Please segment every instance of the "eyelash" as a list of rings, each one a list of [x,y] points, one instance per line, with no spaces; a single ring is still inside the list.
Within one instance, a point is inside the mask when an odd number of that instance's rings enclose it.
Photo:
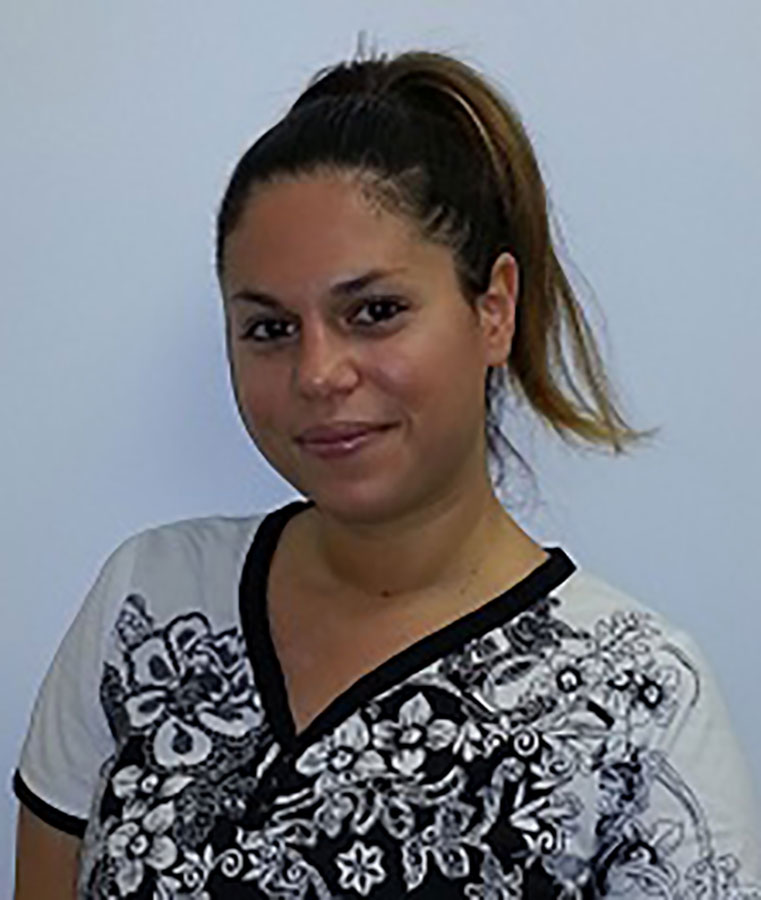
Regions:
[[[254,337],[254,332],[257,327],[263,324],[267,325],[284,321],[284,319],[269,317],[261,317],[248,324],[240,336],[240,340],[249,340],[259,344],[274,344],[285,338],[267,338],[263,339]],[[363,310],[375,304],[393,305],[398,308],[399,313],[408,307],[393,296],[376,296],[368,298],[359,305],[355,311]],[[359,327],[371,328],[393,320],[398,314],[398,312],[392,315]]]

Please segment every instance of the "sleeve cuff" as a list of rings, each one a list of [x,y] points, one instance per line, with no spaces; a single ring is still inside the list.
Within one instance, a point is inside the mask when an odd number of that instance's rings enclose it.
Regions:
[[[13,789],[17,799],[36,816],[49,825],[56,829],[79,838],[84,836],[87,820],[63,812],[43,800],[30,789],[21,777],[20,773],[17,769],[13,778]]]

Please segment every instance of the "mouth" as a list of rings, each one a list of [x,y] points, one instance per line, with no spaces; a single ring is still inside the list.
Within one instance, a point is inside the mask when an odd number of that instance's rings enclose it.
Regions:
[[[300,446],[307,452],[322,459],[337,459],[352,455],[381,441],[386,433],[395,428],[396,423],[367,430],[351,437],[327,441],[323,440],[317,441],[300,441]]]
[[[327,423],[323,425],[311,427],[295,438],[299,443],[330,443],[340,441],[350,440],[363,434],[374,431],[386,429],[397,423],[377,423],[369,421],[363,422],[345,422]]]

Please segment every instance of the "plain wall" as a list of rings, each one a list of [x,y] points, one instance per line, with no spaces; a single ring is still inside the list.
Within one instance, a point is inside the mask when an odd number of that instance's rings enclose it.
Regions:
[[[246,145],[282,115],[316,69],[353,53],[360,28],[388,52],[417,47],[453,52],[486,71],[514,100],[535,143],[570,257],[595,293],[586,310],[598,332],[614,381],[634,426],[664,428],[653,445],[625,459],[574,453],[528,420],[510,419],[509,432],[537,470],[542,500],[515,517],[537,540],[561,544],[580,564],[662,612],[693,635],[711,660],[758,783],[761,779],[759,592],[755,569],[761,504],[759,401],[761,145],[761,4],[756,0],[616,0],[459,0],[455,2],[278,2],[143,0],[120,3],[20,0],[0,5],[0,264],[2,640],[0,770],[8,788],[0,796],[0,892],[10,880],[15,812],[10,782],[36,689],[59,641],[107,554],[129,534],[156,523],[209,514],[246,515],[297,496],[260,458],[240,425],[228,381],[221,308],[212,268],[214,214],[232,166]]]

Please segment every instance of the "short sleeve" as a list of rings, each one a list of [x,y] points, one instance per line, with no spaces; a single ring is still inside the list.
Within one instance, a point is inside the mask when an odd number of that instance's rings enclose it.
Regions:
[[[46,674],[36,698],[13,784],[17,798],[41,819],[55,828],[81,837],[84,833],[101,767],[114,750],[114,742],[100,701],[99,692],[107,637],[115,616],[117,605],[128,591],[136,549],[136,537],[122,543],[106,560],[60,645]]]
[[[657,729],[658,738],[628,770],[616,773],[624,780],[614,785],[615,777],[607,782],[608,799],[616,794],[615,814],[606,817],[610,835],[605,854],[606,896],[644,897],[669,896],[723,900],[761,900],[761,832],[758,788],[753,782],[745,756],[734,733],[725,701],[716,679],[699,646],[688,634],[674,631],[660,651],[661,664],[643,691],[643,700],[667,715],[670,707],[674,712],[667,727]]]

